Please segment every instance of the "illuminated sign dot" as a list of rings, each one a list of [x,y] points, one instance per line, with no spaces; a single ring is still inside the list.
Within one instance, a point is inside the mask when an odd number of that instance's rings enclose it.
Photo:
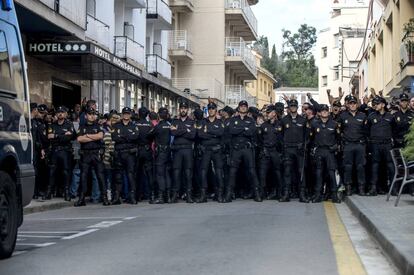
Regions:
[[[68,45],[65,46],[65,50],[67,51],[71,51],[72,50],[72,46],[68,44]]]
[[[79,45],[75,44],[74,46],[73,44],[73,49],[74,51],[78,51],[79,49]]]
[[[83,43],[80,47],[81,50],[84,51],[87,49],[87,46],[84,44]]]

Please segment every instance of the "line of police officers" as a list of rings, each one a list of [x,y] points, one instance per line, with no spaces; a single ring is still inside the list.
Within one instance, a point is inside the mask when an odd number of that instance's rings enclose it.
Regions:
[[[308,104],[303,115],[298,114],[298,101],[289,99],[286,116],[283,104],[279,103],[267,107],[264,121],[259,120],[246,101],[240,101],[236,112],[226,105],[219,118],[216,103],[208,103],[208,118],[198,115],[196,120],[189,118],[187,102],[180,103],[178,117],[172,120],[167,109],[160,107],[156,126],[148,120],[149,111],[144,107],[140,109],[138,121],[132,121],[133,110],[127,107],[122,109],[121,121],[109,128],[115,147],[112,164],[113,172],[114,194],[110,203],[105,188],[104,166],[102,158],[104,151],[103,141],[104,131],[97,123],[97,112],[89,107],[86,111],[86,123],[76,132],[72,123],[66,118],[68,110],[62,106],[57,109],[57,120],[47,126],[40,115],[32,121],[32,131],[35,147],[35,167],[45,154],[49,155],[49,182],[45,199],[50,199],[55,186],[57,171],[60,171],[65,189],[65,200],[70,200],[69,187],[71,174],[69,162],[72,151],[71,142],[76,138],[81,145],[81,182],[78,199],[74,206],[84,206],[89,172],[94,169],[104,205],[122,203],[121,194],[125,177],[129,185],[128,203],[137,204],[137,186],[142,183],[136,178],[137,168],[141,165],[151,193],[150,203],[177,203],[183,190],[187,203],[193,203],[193,176],[199,177],[200,193],[197,202],[206,202],[209,176],[213,170],[216,200],[221,203],[230,202],[235,198],[235,187],[241,174],[255,201],[261,202],[265,197],[286,202],[297,193],[300,202],[322,202],[324,192],[336,203],[340,203],[337,193],[339,184],[338,179],[346,186],[346,195],[353,195],[352,186],[355,178],[359,195],[377,195],[381,163],[386,163],[389,181],[393,178],[394,170],[390,154],[391,148],[404,146],[404,136],[408,131],[414,114],[408,107],[409,95],[401,94],[398,112],[392,114],[386,110],[387,103],[384,98],[376,96],[372,101],[372,107],[362,104],[351,94],[345,98],[345,110],[330,113],[329,106],[315,102],[313,106]],[[370,155],[369,183],[366,184],[366,162],[368,151]],[[40,105],[36,108],[41,114],[47,111],[46,105]],[[318,116],[306,109],[317,110]],[[171,172],[173,181],[168,180]]]

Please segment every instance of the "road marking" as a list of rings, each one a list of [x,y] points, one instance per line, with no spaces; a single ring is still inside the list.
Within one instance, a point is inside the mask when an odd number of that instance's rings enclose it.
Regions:
[[[89,226],[86,228],[108,228],[112,226],[123,222],[121,221],[103,221],[99,223],[94,225]]]
[[[18,237],[29,238],[61,238],[61,236],[56,236],[40,235],[23,235],[19,234]]]
[[[34,243],[16,243],[16,245],[23,246],[30,246],[41,247],[45,247],[50,246],[56,244],[55,242],[50,242],[48,243],[42,243],[38,244]]]
[[[13,252],[12,256],[17,256],[27,252],[26,250],[21,250],[23,251],[17,251]]]
[[[74,217],[72,218],[55,218],[37,219],[24,219],[27,221],[46,221],[63,220],[106,220],[111,219],[118,220],[128,218],[130,217]]]
[[[68,240],[83,236],[94,232],[100,230],[98,229],[88,229],[90,230],[83,231],[76,234],[75,234],[61,238],[64,240]]]
[[[132,220],[138,217],[127,217],[123,219],[126,220]]]
[[[81,231],[19,231],[19,234],[73,234],[78,233]]]
[[[331,239],[335,253],[336,257],[338,272],[341,275],[367,275],[360,258],[356,252],[351,241],[343,223],[339,216],[336,208],[334,204],[330,202],[324,202],[324,207]]]

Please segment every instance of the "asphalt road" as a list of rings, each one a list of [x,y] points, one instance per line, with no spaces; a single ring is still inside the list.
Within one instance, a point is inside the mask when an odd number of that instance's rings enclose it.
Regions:
[[[257,203],[250,201],[236,201],[230,204],[222,204],[214,203],[189,205],[184,203],[169,205],[151,205],[144,203],[134,206],[127,205],[106,207],[95,205],[82,208],[69,208],[26,215],[24,225],[20,228],[16,250],[12,258],[0,262],[0,274],[89,274],[238,274],[338,274],[337,259],[328,226],[324,204],[279,203],[272,201]]]

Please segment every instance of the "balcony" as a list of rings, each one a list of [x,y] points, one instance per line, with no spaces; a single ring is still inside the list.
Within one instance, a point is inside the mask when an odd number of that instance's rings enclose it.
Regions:
[[[225,6],[226,22],[231,25],[235,36],[241,37],[248,41],[253,41],[257,40],[258,36],[258,25],[257,20],[247,1],[248,0],[225,0]]]
[[[169,55],[171,59],[178,60],[193,60],[193,57],[191,47],[191,41],[187,31],[183,30],[177,30],[175,31],[169,31],[169,41],[168,45]]]
[[[125,6],[126,8],[139,9],[146,8],[146,0],[125,0]]]
[[[257,101],[256,97],[253,96],[249,94],[246,90],[244,86],[240,85],[226,85],[225,88],[225,104],[230,106],[236,108],[241,100],[245,100],[248,102],[249,106],[256,106]]]
[[[254,56],[251,50],[247,45],[245,41],[241,38],[226,38],[225,51],[225,55],[226,69],[232,70],[236,75],[236,77],[240,77],[241,80],[255,80],[257,77],[257,72],[256,61]]]
[[[110,47],[110,29],[109,25],[106,24],[93,16],[88,14],[87,17],[87,24],[86,37],[93,41],[94,42],[103,46],[107,48],[108,50]]]
[[[165,78],[170,79],[171,79],[171,66],[169,62],[161,57],[155,54],[148,54],[147,57],[146,64],[147,72],[154,75],[158,77],[160,75]]]
[[[414,75],[414,34],[410,34],[410,35],[405,36],[402,41],[400,48],[400,56],[401,62],[400,60],[401,73],[397,75],[398,80],[397,82],[399,86],[410,86],[411,84],[411,79]]]
[[[147,19],[154,23],[156,29],[171,29],[172,17],[172,13],[170,8],[168,4],[162,0],[147,0]]]
[[[216,99],[223,103],[225,102],[223,87],[222,83],[215,79],[211,78],[173,78],[172,81],[172,85],[176,88],[193,96],[196,96],[201,99],[206,99],[211,98]]]
[[[145,66],[145,53],[144,46],[133,40],[128,37],[124,36],[115,36],[114,38],[115,44],[114,51],[115,55],[126,60],[130,62],[137,63],[137,65],[143,69]]]
[[[194,6],[193,1],[195,0],[170,0],[169,3],[170,3],[169,5],[171,9],[173,12],[184,13],[190,13],[194,11]]]

